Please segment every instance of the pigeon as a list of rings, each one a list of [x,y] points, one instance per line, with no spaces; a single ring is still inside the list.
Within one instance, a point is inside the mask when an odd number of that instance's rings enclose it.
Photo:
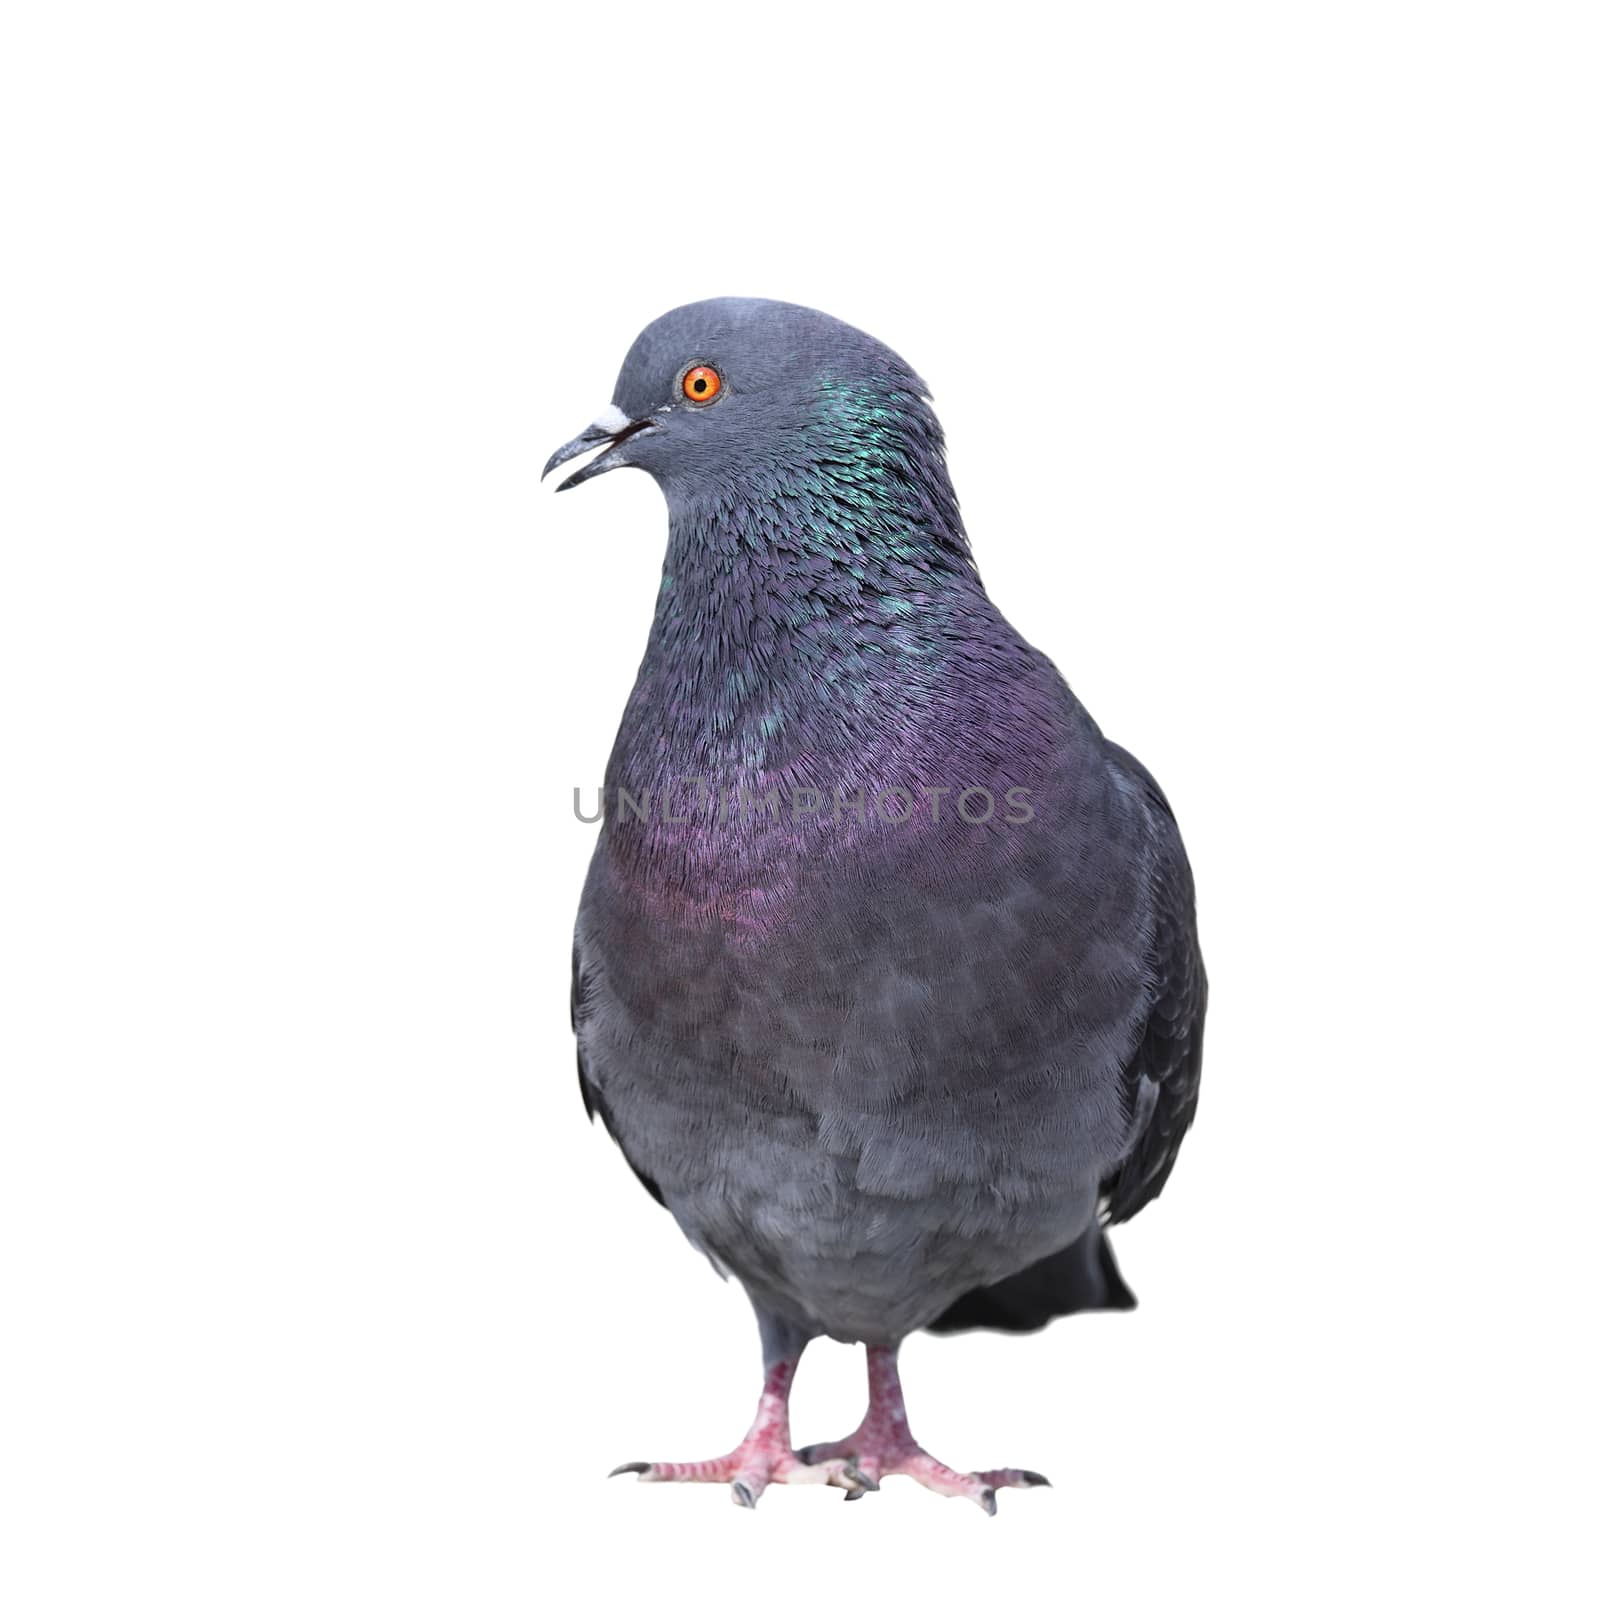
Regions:
[[[544,473],[598,450],[557,486],[564,491],[626,466],[654,477],[670,513],[666,555],[648,644],[606,769],[601,826],[576,921],[571,999],[582,1101],[694,1246],[747,1293],[759,1329],[764,1377],[755,1422],[734,1450],[709,1460],[628,1462],[641,1481],[722,1483],[747,1508],[772,1484],[830,1484],[858,1500],[895,1473],[993,1514],[998,1490],[1048,1481],[1022,1469],[960,1472],[928,1453],[911,1432],[897,1365],[900,1343],[915,1330],[1035,1330],[1067,1314],[1134,1306],[1105,1234],[1161,1192],[1196,1110],[1206,992],[1190,871],[1171,807],[1146,768],[1102,734],[1051,663],[1007,624],[978,577],[926,385],[890,348],[830,315],[781,301],[720,297],[671,310],[637,336],[599,419],[552,454]],[[795,1449],[787,1410],[798,1359],[816,1336],[866,1347],[867,1414],[837,1441]]]

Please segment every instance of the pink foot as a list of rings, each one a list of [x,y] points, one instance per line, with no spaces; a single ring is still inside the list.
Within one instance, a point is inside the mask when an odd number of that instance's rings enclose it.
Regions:
[[[770,1365],[755,1421],[743,1441],[731,1453],[701,1461],[684,1463],[630,1462],[613,1470],[612,1476],[636,1471],[641,1482],[681,1482],[730,1483],[734,1502],[752,1510],[769,1483],[827,1484],[849,1490],[856,1497],[867,1488],[854,1465],[845,1459],[813,1455],[803,1461],[791,1448],[787,1401],[794,1374],[794,1362],[781,1360]]]
[[[1037,1472],[1015,1469],[1001,1469],[969,1474],[955,1471],[923,1450],[910,1432],[897,1370],[897,1353],[892,1347],[868,1347],[869,1406],[864,1420],[849,1437],[833,1443],[807,1447],[798,1453],[802,1462],[850,1462],[860,1483],[846,1498],[855,1498],[863,1491],[876,1489],[884,1475],[906,1475],[937,1494],[974,1500],[989,1515],[995,1514],[997,1488],[1048,1486],[1049,1480]]]

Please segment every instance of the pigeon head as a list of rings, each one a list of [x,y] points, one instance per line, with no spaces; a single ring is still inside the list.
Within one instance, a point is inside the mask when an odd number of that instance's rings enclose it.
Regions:
[[[882,343],[831,316],[793,304],[759,299],[719,298],[683,306],[655,320],[640,333],[624,360],[610,403],[591,425],[552,454],[544,474],[592,450],[601,452],[558,485],[567,490],[621,466],[641,468],[660,484],[673,514],[785,502],[803,519],[807,502],[825,506],[832,523],[858,526],[864,534],[893,525],[921,526],[964,551],[965,542],[944,462],[942,435],[917,373]]]

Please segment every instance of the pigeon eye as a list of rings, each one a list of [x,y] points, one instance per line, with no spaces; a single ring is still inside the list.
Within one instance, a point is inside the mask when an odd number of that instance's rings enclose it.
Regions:
[[[687,370],[682,380],[682,391],[685,397],[694,403],[705,404],[717,397],[722,386],[722,380],[715,369],[704,365],[697,365]]]

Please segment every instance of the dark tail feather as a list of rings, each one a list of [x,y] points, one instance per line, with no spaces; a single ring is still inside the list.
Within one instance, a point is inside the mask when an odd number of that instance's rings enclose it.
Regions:
[[[996,1284],[974,1290],[961,1297],[930,1325],[929,1332],[950,1333],[976,1328],[1021,1332],[1041,1328],[1054,1318],[1082,1311],[1133,1309],[1138,1302],[1124,1283],[1108,1241],[1097,1223],[1065,1249]]]

